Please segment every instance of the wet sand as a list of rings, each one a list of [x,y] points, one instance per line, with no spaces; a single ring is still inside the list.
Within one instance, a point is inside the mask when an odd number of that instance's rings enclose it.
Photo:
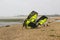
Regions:
[[[41,27],[37,29],[22,29],[22,24],[19,24],[11,25],[8,27],[1,27],[0,30],[0,40],[60,40],[60,22],[55,22],[54,23],[55,19],[51,20],[48,21],[52,23],[47,24],[50,26],[42,27]]]

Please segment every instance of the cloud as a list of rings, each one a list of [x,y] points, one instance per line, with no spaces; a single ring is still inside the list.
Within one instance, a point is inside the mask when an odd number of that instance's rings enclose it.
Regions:
[[[27,15],[33,10],[37,11],[40,15],[43,14],[51,14],[58,13],[59,15],[60,11],[60,0],[0,0],[0,16],[9,16],[22,15]]]

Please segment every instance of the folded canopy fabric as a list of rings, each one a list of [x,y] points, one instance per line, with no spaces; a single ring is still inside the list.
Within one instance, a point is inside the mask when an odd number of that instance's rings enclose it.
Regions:
[[[38,13],[34,11],[32,11],[28,16],[25,21],[24,20],[23,26],[25,26],[25,28],[35,28],[39,26],[37,25],[42,25],[47,21],[48,17],[44,15],[42,16],[38,19],[37,20],[38,14]]]
[[[27,28],[28,27],[29,29],[32,25],[29,24],[34,23],[35,23],[37,19],[38,15],[38,13],[34,11],[32,11],[28,16],[24,22],[23,25],[24,26]]]

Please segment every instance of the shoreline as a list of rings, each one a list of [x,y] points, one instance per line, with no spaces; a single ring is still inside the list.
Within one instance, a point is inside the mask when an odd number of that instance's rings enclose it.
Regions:
[[[45,39],[49,40],[53,40],[51,39],[55,40],[60,39],[60,22],[52,22],[54,23],[50,23],[49,26],[45,27],[42,27],[38,29],[22,29],[22,24],[9,25],[11,26],[9,27],[4,27],[0,28],[0,39],[3,40],[36,40],[34,39],[39,40],[37,39],[42,40],[47,40]]]

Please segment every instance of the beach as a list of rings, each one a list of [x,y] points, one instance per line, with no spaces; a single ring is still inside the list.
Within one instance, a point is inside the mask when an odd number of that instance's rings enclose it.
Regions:
[[[60,20],[60,17],[55,17],[57,18],[50,18],[48,21],[48,26],[43,27],[45,26],[39,28],[33,29],[24,29],[26,28],[22,29],[22,26],[23,28],[22,24],[16,24],[10,25],[7,27],[1,27],[0,30],[0,40],[60,40],[60,22],[55,21],[58,20]]]

